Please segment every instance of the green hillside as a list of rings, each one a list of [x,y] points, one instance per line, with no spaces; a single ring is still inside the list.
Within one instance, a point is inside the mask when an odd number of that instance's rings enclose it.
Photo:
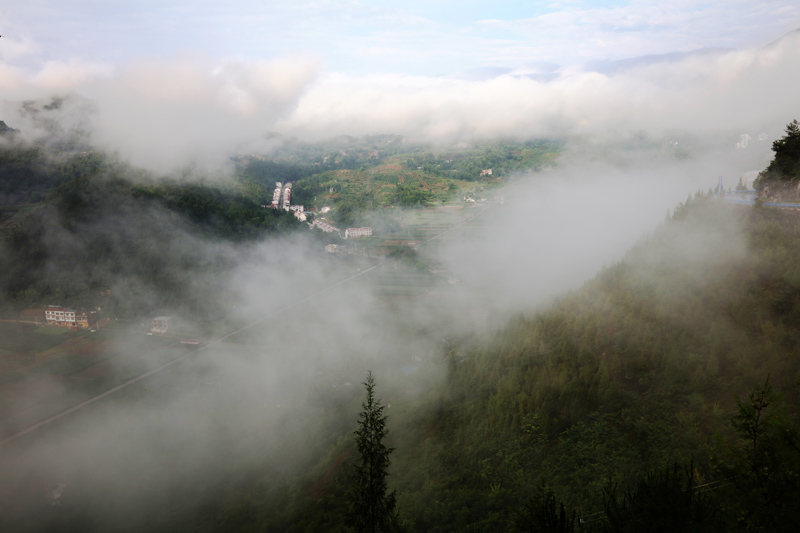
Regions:
[[[595,530],[611,527],[606,519],[612,495],[636,494],[636,483],[673,494],[694,494],[698,485],[713,489],[691,501],[677,500],[650,523],[654,531],[792,531],[799,525],[800,457],[796,430],[800,331],[800,230],[797,213],[735,207],[700,194],[622,260],[545,312],[516,319],[486,343],[468,339],[446,345],[441,364],[447,366],[447,380],[422,398],[397,404],[389,413],[389,443],[394,449],[389,486],[397,491],[399,513],[410,531],[551,531],[533,528],[548,493],[581,516],[592,517]],[[315,530],[345,531],[350,465],[354,464],[347,431],[312,475],[302,475],[281,486],[265,479],[226,499],[226,507],[208,531]],[[750,392],[763,390],[766,379],[783,398],[767,406],[757,424],[748,415]],[[699,507],[704,512],[682,526],[655,527],[665,516],[690,516]],[[754,460],[749,432],[755,427],[761,439]],[[610,531],[636,531],[630,525]]]
[[[0,301],[11,313],[26,306],[65,302],[82,306],[102,305],[112,317],[139,317],[160,308],[182,309],[189,315],[201,315],[207,301],[215,299],[219,275],[232,264],[222,251],[213,251],[205,244],[208,240],[238,244],[306,228],[289,213],[264,208],[230,186],[153,176],[101,153],[58,150],[51,147],[18,144],[0,149],[0,190],[6,203],[0,209]],[[190,274],[196,274],[204,281],[193,285]]]
[[[460,193],[477,188],[495,187],[522,174],[555,165],[564,143],[550,140],[533,140],[522,142],[512,140],[478,143],[471,146],[445,148],[415,143],[394,135],[358,137],[342,137],[319,143],[303,143],[296,141],[286,141],[281,148],[268,156],[244,156],[237,158],[236,187],[255,202],[269,202],[276,182],[293,182],[292,203],[314,208],[328,206],[333,208],[332,218],[340,225],[359,225],[369,218],[369,211],[388,206],[413,207],[439,205],[460,197]]]

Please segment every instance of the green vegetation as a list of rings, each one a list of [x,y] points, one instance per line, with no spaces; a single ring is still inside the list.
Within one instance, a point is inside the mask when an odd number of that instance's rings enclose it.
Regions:
[[[416,207],[441,204],[452,200],[457,193],[474,187],[477,182],[490,186],[514,177],[516,173],[530,172],[554,165],[564,143],[556,141],[534,140],[525,142],[499,141],[447,149],[412,143],[398,136],[385,135],[360,138],[341,137],[325,142],[310,144],[288,141],[268,159],[258,156],[237,158],[237,187],[250,199],[260,203],[270,198],[276,182],[293,181],[292,202],[309,207],[332,206],[335,223],[346,226],[360,224],[370,211],[387,206]],[[481,172],[492,169],[491,175]]]
[[[375,530],[362,520],[376,508],[382,517],[402,516],[404,529],[419,531],[796,531],[800,526],[800,358],[800,225],[795,212],[735,206],[698,192],[624,258],[543,312],[517,317],[486,340],[472,336],[442,340],[441,349],[416,376],[399,376],[386,388],[396,400],[389,420],[374,395],[374,380],[368,375],[356,437],[357,454],[352,453],[353,418],[360,402],[348,384],[313,382],[307,403],[281,411],[290,422],[221,437],[208,448],[220,451],[213,487],[191,482],[203,475],[186,475],[186,490],[150,495],[153,509],[147,518],[150,530],[235,531],[324,531]],[[247,204],[239,196],[172,184],[126,185],[99,172],[85,189],[80,182],[65,182],[42,210],[64,223],[71,235],[80,235],[85,223],[113,220],[92,195],[97,188],[104,199],[122,190],[122,211],[151,209],[160,225],[183,228],[184,233],[247,241]],[[357,222],[359,211],[399,200],[401,192],[420,205],[436,199],[436,171],[426,169],[428,155],[394,150],[399,180],[392,182],[385,162],[357,168],[330,168],[298,178],[297,189],[308,196],[327,190],[340,214]],[[185,277],[154,260],[146,269],[132,270],[134,278],[157,270],[162,298],[210,298],[181,283]],[[350,166],[380,158],[351,139],[340,139],[342,147],[319,164]],[[423,270],[419,250],[399,249],[394,258],[408,270],[394,276],[396,282],[417,283],[410,273]],[[286,161],[241,167],[255,195],[262,180]],[[90,520],[76,512],[51,519],[46,524],[79,531]],[[33,265],[51,248],[14,246],[14,231],[9,247]],[[191,265],[191,251],[166,238],[159,245],[176,247],[169,259]],[[274,445],[267,459],[240,458],[235,452],[259,448]],[[107,258],[128,250],[131,257],[147,261],[148,249],[110,247]],[[248,336],[260,351],[269,332],[247,331],[237,342]],[[323,152],[309,145],[305,153],[310,166]],[[123,279],[130,273],[111,263],[101,265]],[[49,369],[54,373],[71,371],[72,358]],[[19,242],[45,241],[44,229]],[[389,136],[368,141],[389,146],[399,140]],[[206,264],[207,272],[221,272],[226,262]],[[428,185],[409,189],[412,175]],[[261,410],[260,398],[240,409]],[[278,426],[284,440],[266,438]],[[301,451],[287,449],[286,443],[302,443]],[[150,466],[153,481],[163,474]],[[157,401],[142,393],[136,401]],[[42,280],[42,269],[30,279]],[[188,380],[203,375],[195,369]]]
[[[47,156],[47,149],[40,145],[30,145],[12,141],[10,142],[0,142],[0,205],[35,203],[44,200],[49,190],[74,177],[75,168],[81,163],[89,167],[94,165],[96,156],[92,154],[65,154],[63,161],[53,160]]]
[[[765,171],[769,174],[773,174],[780,178],[788,180],[800,180],[800,125],[796,119],[786,126],[786,136],[773,142],[772,148],[776,156]]]
[[[375,378],[369,371],[364,383],[366,394],[359,416],[360,420],[355,435],[356,447],[361,460],[354,470],[352,484],[350,491],[350,525],[358,532],[376,533],[396,530],[396,493],[387,491],[387,480],[390,463],[389,455],[394,451],[383,443],[388,433],[386,427],[387,417],[384,413],[385,406],[375,396]]]
[[[772,149],[775,155],[767,169],[760,173],[753,185],[765,196],[778,199],[790,199],[794,201],[799,197],[796,185],[800,178],[800,125],[796,119],[786,126],[786,136],[773,142]]]
[[[225,301],[212,305],[222,274],[231,262],[224,252],[208,255],[202,241],[245,243],[305,227],[289,213],[260,207],[271,200],[275,182],[293,182],[293,203],[311,206],[333,205],[333,220],[342,226],[369,225],[384,229],[393,223],[378,210],[386,206],[419,207],[446,203],[465,187],[465,180],[484,180],[486,186],[515,171],[534,170],[553,163],[562,145],[556,142],[494,143],[447,152],[409,143],[397,136],[343,137],[319,144],[286,141],[269,159],[259,156],[237,157],[234,179],[227,185],[155,177],[111,158],[79,141],[56,146],[24,143],[11,136],[0,148],[0,268],[5,274],[0,281],[0,291],[7,310],[56,303],[88,307],[102,304],[107,315],[132,318],[168,308],[196,320],[211,321],[224,312]],[[488,165],[495,165],[493,176],[481,178],[479,172]],[[320,241],[329,242],[332,236],[315,234]],[[200,278],[202,282],[193,284],[188,280]]]
[[[204,320],[216,319],[223,310],[209,311],[208,302],[217,300],[221,274],[232,262],[222,250],[209,254],[208,240],[236,243],[250,242],[303,227],[290,213],[263,208],[235,190],[218,185],[159,179],[115,161],[97,152],[59,152],[46,147],[16,145],[3,148],[0,181],[8,192],[5,200],[29,202],[44,199],[42,203],[22,209],[12,203],[8,210],[13,213],[13,224],[7,224],[0,236],[0,295],[6,306],[14,310],[33,305],[62,304],[89,307],[102,305],[107,316],[136,318],[161,309],[179,310],[184,316]],[[191,283],[194,275],[204,280],[200,285]]]
[[[567,531],[583,518],[585,531],[792,531],[800,525],[800,502],[797,393],[800,365],[795,353],[800,336],[800,230],[793,213],[733,207],[701,193],[676,210],[676,216],[619,262],[545,312],[516,319],[485,344],[469,338],[445,343],[442,363],[447,369],[447,381],[421,397],[393,408],[387,445],[394,449],[388,488],[397,492],[397,507],[407,527],[419,531]],[[268,529],[282,525],[298,532],[314,528],[323,512],[328,519],[346,516],[346,488],[355,464],[346,458],[321,499],[309,499],[306,485],[285,481],[280,507],[291,512],[278,522],[269,518],[278,502],[258,497],[251,508],[262,510],[253,521]],[[769,385],[784,393],[782,408],[764,381],[771,374]],[[343,530],[344,522],[328,521],[328,530]],[[334,444],[326,464],[343,449]],[[256,497],[245,492],[233,499]]]

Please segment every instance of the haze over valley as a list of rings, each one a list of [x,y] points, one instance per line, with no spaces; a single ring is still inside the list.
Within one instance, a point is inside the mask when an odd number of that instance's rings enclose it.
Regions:
[[[547,5],[487,4],[234,3],[226,7],[180,0],[156,4],[37,1],[0,10],[0,531],[793,531],[800,523],[797,475],[800,283],[797,273],[800,160],[800,9],[791,2],[656,5],[579,2]]]

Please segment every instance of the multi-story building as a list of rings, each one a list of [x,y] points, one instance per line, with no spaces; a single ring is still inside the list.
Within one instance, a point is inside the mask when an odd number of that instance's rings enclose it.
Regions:
[[[282,182],[276,182],[276,188],[275,188],[271,205],[273,208],[277,208],[281,197],[282,186]]]
[[[283,209],[287,211],[290,209],[291,192],[292,188],[292,182],[287,182],[283,190]]]
[[[98,318],[98,313],[94,311],[89,312],[52,305],[45,308],[45,319],[49,325],[61,327],[72,327],[89,328],[96,325]]]

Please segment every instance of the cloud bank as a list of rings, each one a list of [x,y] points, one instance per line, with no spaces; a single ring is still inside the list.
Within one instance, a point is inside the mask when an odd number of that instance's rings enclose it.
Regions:
[[[787,118],[800,112],[794,89],[800,66],[800,38],[789,36],[774,46],[766,49],[686,55],[675,60],[660,58],[609,74],[578,68],[563,68],[551,81],[539,81],[522,69],[484,81],[387,75],[364,78],[331,75],[317,81],[299,102],[295,112],[278,122],[281,129],[308,135],[320,135],[346,129],[352,134],[384,131],[427,138],[470,136],[489,137],[500,135],[537,136],[602,133],[611,130],[661,132],[672,129],[710,131],[786,122]]]
[[[139,59],[113,71],[99,64],[49,63],[31,76],[4,64],[4,117],[9,124],[35,135],[35,126],[14,114],[22,100],[72,93],[91,103],[92,111],[80,123],[91,131],[92,141],[144,167],[163,170],[192,162],[219,165],[233,152],[267,150],[266,135],[271,132],[311,139],[347,134],[396,133],[423,140],[447,142],[497,136],[564,136],[604,133],[610,131],[640,131],[659,134],[671,130],[714,132],[741,129],[779,131],[781,126],[800,113],[795,87],[800,67],[800,35],[793,32],[769,47],[753,50],[657,56],[599,72],[584,67],[552,69],[543,78],[536,68],[518,67],[486,80],[395,75],[352,76],[327,72],[315,58],[297,57],[272,61],[216,60],[200,55]]]

